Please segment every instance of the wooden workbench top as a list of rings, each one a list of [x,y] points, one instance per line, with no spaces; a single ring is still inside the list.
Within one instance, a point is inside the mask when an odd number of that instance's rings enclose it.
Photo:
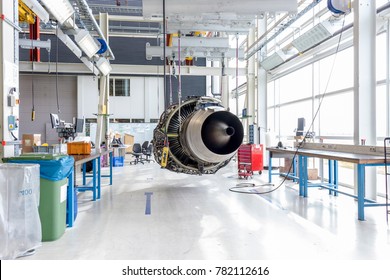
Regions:
[[[304,156],[321,158],[340,161],[349,162],[357,164],[371,164],[384,163],[384,156],[367,154],[363,154],[341,151],[337,151],[319,150],[300,148],[298,150],[291,148],[277,148],[269,147],[265,148],[272,153],[291,154],[295,154]]]

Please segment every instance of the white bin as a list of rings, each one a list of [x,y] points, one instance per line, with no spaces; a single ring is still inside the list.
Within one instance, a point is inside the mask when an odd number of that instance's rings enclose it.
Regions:
[[[41,224],[38,210],[40,194],[40,172],[39,165],[25,164],[14,164],[0,164],[0,259],[14,259],[28,254],[41,245],[42,234],[41,231]]]

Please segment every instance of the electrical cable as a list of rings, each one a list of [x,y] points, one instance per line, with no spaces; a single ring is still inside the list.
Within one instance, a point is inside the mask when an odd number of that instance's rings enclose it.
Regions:
[[[13,133],[11,130],[10,133],[14,139],[14,141],[17,141],[18,139]]]
[[[340,34],[331,68],[329,76],[324,90],[320,97],[320,100],[316,111],[311,122],[309,127],[306,132],[301,142],[296,148],[288,171],[279,185],[273,189],[267,191],[257,192],[239,191],[240,187],[233,187],[229,189],[229,191],[246,194],[254,194],[261,195],[271,193],[279,189],[285,182],[289,176],[291,172],[292,167],[295,160],[298,152],[301,147],[300,144],[304,143],[308,136],[310,131],[312,128],[320,110],[325,96],[326,96],[327,92],[334,69],[335,64],[341,43],[341,39],[343,34],[343,30],[345,23],[345,14],[343,17],[343,21]],[[265,186],[270,184],[265,184],[263,185],[254,185],[253,188]],[[271,170],[268,171],[271,172]]]
[[[34,28],[30,28],[30,30],[32,33],[31,35],[30,33],[31,43],[31,66],[32,64],[31,72],[32,90],[32,108],[31,117],[31,121],[34,121],[35,119],[35,99],[34,80],[34,58],[35,60],[34,51],[33,40],[34,36],[33,31],[34,33]]]
[[[61,113],[59,105],[59,100],[58,83],[58,53],[59,47],[58,30],[59,26],[57,21],[56,34],[56,95],[57,109],[58,113]]]
[[[166,88],[166,62],[167,64],[166,55],[166,0],[163,0],[162,5],[163,5],[162,9],[163,7],[163,74],[164,78],[163,82],[164,88],[164,105],[165,109],[168,108],[167,103],[167,98],[166,93],[167,95]]]
[[[179,126],[179,133],[181,130],[181,118],[182,120],[181,113],[181,97],[182,99],[181,92],[181,33],[179,30],[178,35],[178,100],[179,106],[178,110]]]

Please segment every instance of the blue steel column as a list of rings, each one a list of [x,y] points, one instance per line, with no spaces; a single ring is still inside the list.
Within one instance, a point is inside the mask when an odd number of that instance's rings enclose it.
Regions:
[[[303,159],[303,170],[302,170],[304,186],[304,197],[307,197],[308,195],[308,176],[307,172],[308,164],[308,160],[307,156],[304,156]]]
[[[70,173],[68,177],[67,199],[67,204],[68,214],[67,212],[68,227],[73,227],[74,219],[74,207],[75,209],[74,200],[74,194],[75,196],[74,189],[74,179],[73,181],[74,175],[74,170],[72,166],[72,170]]]
[[[109,153],[110,157],[110,165],[109,163],[110,169],[110,185],[112,185],[113,180],[112,176],[113,160],[113,153],[112,151]]]
[[[330,160],[329,158],[328,163],[328,182],[330,187],[334,187],[332,186],[333,184],[333,160]],[[329,191],[329,195],[332,195],[333,192],[330,188]]]
[[[334,162],[334,178],[333,185],[335,190],[338,190],[338,162],[336,159]],[[334,196],[338,196],[338,192],[335,191],[334,194]]]
[[[365,219],[364,214],[364,209],[365,189],[365,166],[361,164],[359,164],[357,165],[358,173],[358,219],[363,221]]]
[[[97,198],[100,199],[101,197],[101,156],[96,159],[98,164],[98,172],[97,177],[98,175],[97,181],[98,179],[97,187],[98,195],[97,193]]]
[[[303,166],[302,161],[303,163],[303,157],[299,155],[298,158],[299,177],[299,195],[302,196],[304,195],[304,189],[303,191],[304,185],[304,181],[303,183],[304,178],[303,173]]]
[[[96,173],[96,159],[94,159],[92,160],[93,168],[93,183],[92,187],[93,195],[93,201],[97,200],[96,199],[97,194],[96,192],[97,188],[96,175],[97,171]]]
[[[296,169],[296,156],[294,156],[292,160],[292,162],[293,174],[291,174],[295,177],[296,177],[297,174]],[[295,178],[293,180],[293,182],[297,182],[297,179]]]
[[[270,184],[272,180],[272,152],[269,151],[268,164],[268,178]]]
[[[83,163],[82,167],[83,171],[83,186],[87,185],[86,184],[86,163]]]

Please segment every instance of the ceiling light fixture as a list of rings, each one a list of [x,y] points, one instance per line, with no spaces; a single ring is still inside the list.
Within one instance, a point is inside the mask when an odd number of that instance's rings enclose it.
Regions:
[[[76,42],[87,56],[90,58],[97,53],[97,52],[100,48],[88,31],[84,29],[80,30],[79,30],[75,36],[75,40]]]
[[[292,42],[292,44],[299,52],[303,52],[317,45],[323,41],[329,38],[333,35],[334,31],[334,24],[329,21],[325,21],[318,24],[311,29],[300,36]]]
[[[107,76],[112,70],[112,68],[109,62],[106,58],[101,57],[96,63],[96,65],[99,70],[102,74],[102,75]]]
[[[61,25],[63,25],[65,21],[71,17],[74,13],[75,12],[73,8],[73,7],[68,0],[59,0],[55,1],[51,0],[41,0],[41,1],[49,11],[57,20]]]

